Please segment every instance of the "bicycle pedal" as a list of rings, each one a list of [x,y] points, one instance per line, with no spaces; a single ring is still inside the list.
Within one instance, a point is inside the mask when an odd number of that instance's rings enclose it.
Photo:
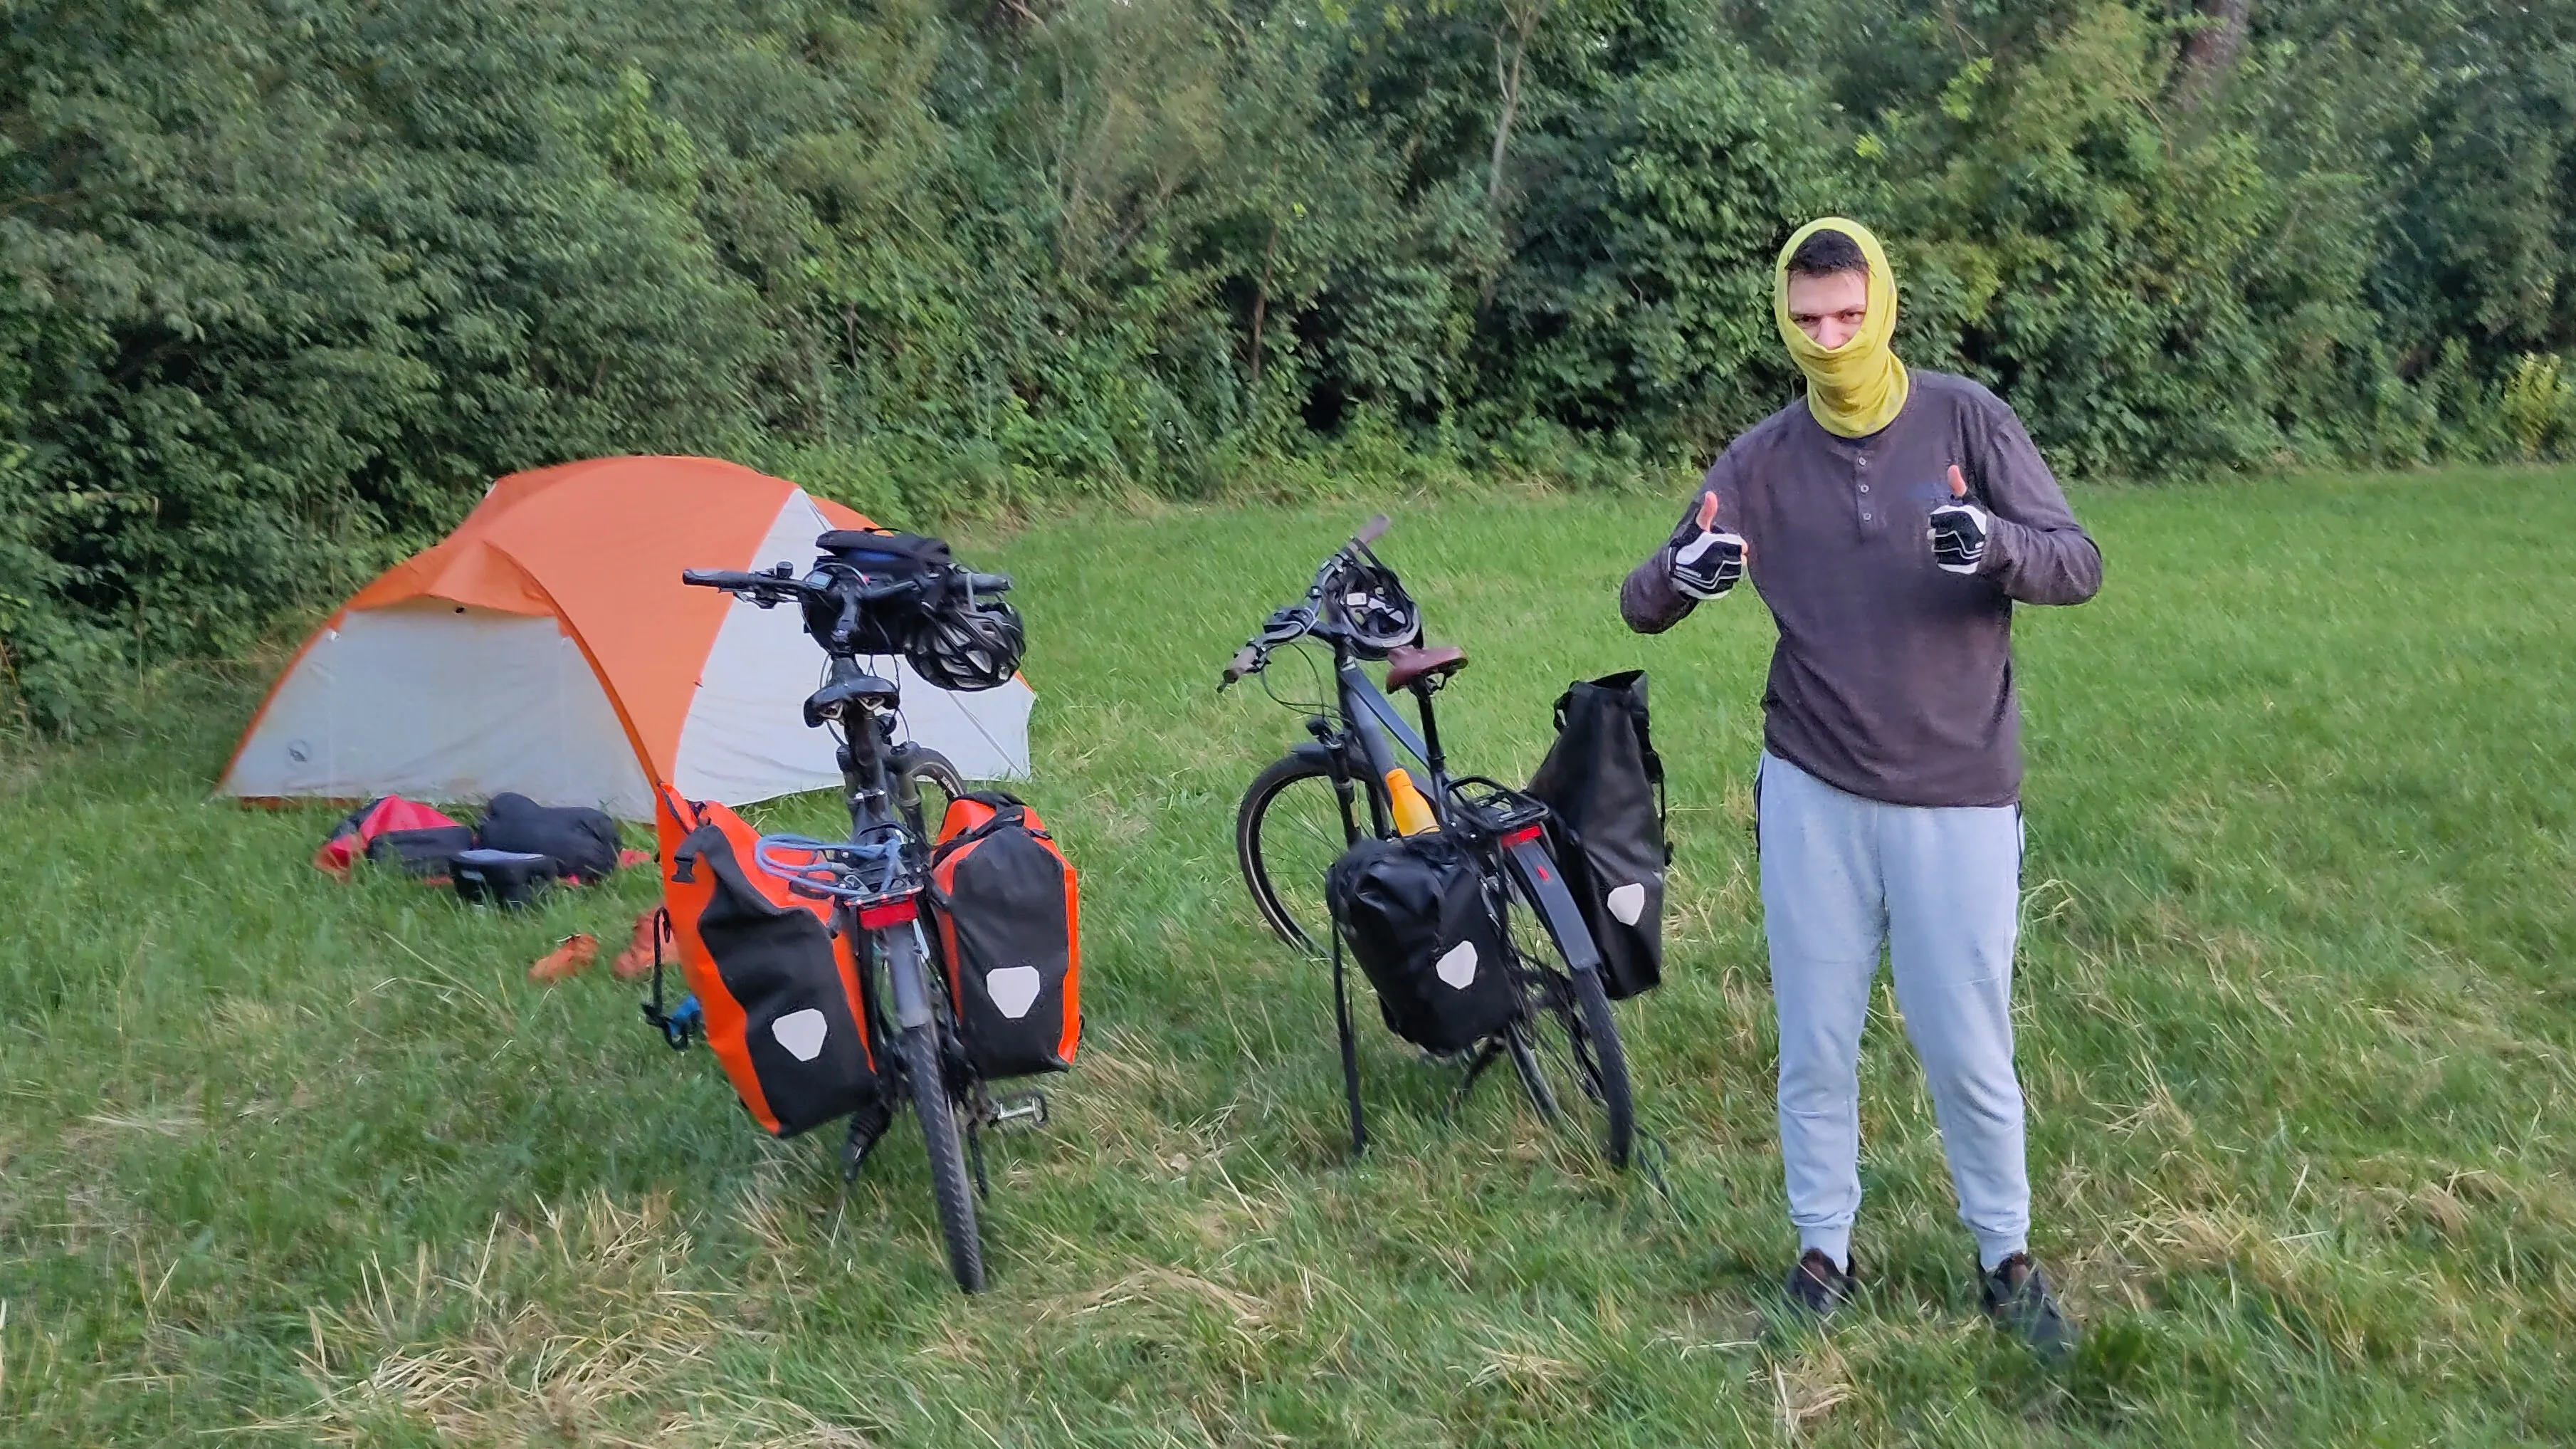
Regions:
[[[990,1126],[999,1131],[1028,1131],[1043,1127],[1048,1122],[1048,1103],[1043,1093],[1034,1091],[994,1100],[989,1117]]]

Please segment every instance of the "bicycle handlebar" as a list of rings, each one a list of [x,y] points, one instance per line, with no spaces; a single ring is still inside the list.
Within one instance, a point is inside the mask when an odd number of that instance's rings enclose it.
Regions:
[[[773,593],[801,598],[832,592],[829,586],[775,572],[683,569],[682,580],[685,585],[711,587],[734,593]],[[867,586],[855,592],[856,601],[862,604],[882,603],[923,591],[923,580],[914,578]],[[971,593],[998,595],[1014,587],[1011,575],[978,573],[960,569],[956,573]]]
[[[1325,590],[1335,572],[1386,533],[1392,523],[1387,513],[1373,515],[1348,541],[1329,555],[1317,570],[1306,594],[1308,605],[1294,605],[1274,611],[1261,630],[1239,650],[1220,675],[1219,691],[1264,668],[1272,648],[1299,638],[1314,630],[1322,611],[1315,605],[1324,599]]]
[[[1013,587],[1010,575],[977,573],[955,566],[938,575],[876,581],[846,568],[821,565],[803,578],[791,576],[787,563],[766,571],[683,569],[681,574],[684,585],[716,588],[765,609],[791,603],[805,610],[807,628],[827,650],[840,650],[859,628],[862,614],[868,608],[931,597],[934,579],[961,583],[970,602],[976,594],[997,595]],[[817,613],[818,605],[837,612],[827,631]]]
[[[717,588],[729,592],[776,592],[800,597],[809,590],[801,580],[774,573],[727,570],[683,569],[682,580],[685,585]]]

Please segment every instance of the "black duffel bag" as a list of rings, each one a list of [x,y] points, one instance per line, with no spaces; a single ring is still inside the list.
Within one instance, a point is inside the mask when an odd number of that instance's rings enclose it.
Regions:
[[[453,857],[474,847],[473,831],[460,825],[383,831],[367,843],[366,853],[368,860],[398,868],[416,878],[433,881],[450,876]]]
[[[1636,996],[1661,984],[1661,924],[1669,850],[1665,829],[1662,762],[1651,745],[1644,671],[1627,671],[1571,686],[1555,705],[1556,740],[1526,789],[1550,806],[1556,855],[1568,886],[1600,952],[1604,991],[1613,1001]]]
[[[487,850],[550,856],[560,864],[563,874],[587,882],[605,879],[617,869],[621,851],[616,824],[605,812],[584,807],[542,807],[520,793],[506,792],[493,796],[476,834],[476,845]]]

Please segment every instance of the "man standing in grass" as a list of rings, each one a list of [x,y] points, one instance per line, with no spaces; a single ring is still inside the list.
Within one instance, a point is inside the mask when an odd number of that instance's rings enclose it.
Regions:
[[[1776,266],[1773,308],[1782,339],[1809,384],[1805,397],[1737,438],[1716,462],[1670,540],[1625,579],[1620,607],[1632,630],[1662,632],[1751,572],[1776,625],[1756,794],[1760,879],[1779,1032],[1778,1117],[1790,1214],[1803,1251],[1787,1282],[1794,1302],[1827,1315],[1854,1290],[1851,1235],[1859,1203],[1857,1058],[1880,953],[1886,947],[1904,1023],[1927,1074],[1961,1216],[1976,1238],[1986,1311],[2045,1351],[2063,1351],[2077,1336],[2028,1253],[2029,1193],[2010,1007],[2021,855],[2019,730],[2008,642],[2012,603],[2077,604],[2098,591],[2102,560],[2016,416],[1986,388],[1960,376],[1906,370],[1891,351],[1897,296],[1885,255],[1865,227],[1831,217],[1797,231]]]

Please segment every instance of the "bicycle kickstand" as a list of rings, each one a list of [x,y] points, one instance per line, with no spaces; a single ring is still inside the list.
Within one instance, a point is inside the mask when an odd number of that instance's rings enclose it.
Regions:
[[[1478,1049],[1443,1113],[1443,1121],[1453,1118],[1479,1078],[1504,1051],[1503,1038],[1488,1038]]]

